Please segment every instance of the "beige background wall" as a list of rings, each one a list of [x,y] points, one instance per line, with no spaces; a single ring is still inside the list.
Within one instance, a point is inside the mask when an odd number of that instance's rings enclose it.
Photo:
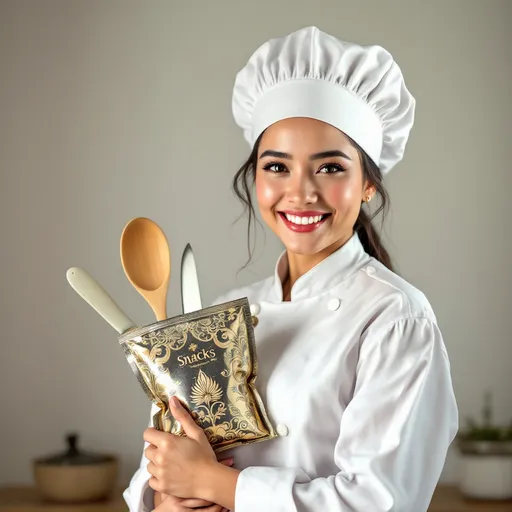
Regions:
[[[190,241],[195,249],[205,304],[229,287],[268,275],[281,248],[272,235],[258,237],[258,258],[250,270],[235,274],[246,258],[245,221],[232,225],[241,210],[230,190],[230,180],[249,151],[231,118],[230,103],[234,74],[262,41],[312,23],[346,40],[382,44],[395,55],[418,102],[417,119],[405,160],[388,178],[393,208],[388,225],[391,251],[403,275],[425,291],[436,309],[450,355],[461,417],[479,413],[485,388],[494,392],[497,419],[505,421],[512,417],[511,382],[512,341],[510,326],[512,296],[510,264],[512,241],[510,225],[512,40],[508,27],[512,16],[512,2],[458,0],[422,2],[261,0],[254,2],[75,0],[0,0],[0,280],[2,333],[0,359],[0,484],[31,481],[30,458],[63,449],[63,435],[70,429],[78,429],[87,449],[117,451],[124,457],[123,480],[128,479],[138,462],[150,407],[116,342],[116,333],[70,289],[64,276],[68,267],[76,265],[88,269],[138,323],[153,321],[151,311],[131,287],[122,272],[118,250],[120,231],[130,218],[141,215],[155,219],[165,230],[172,245],[174,266],[168,314],[180,313],[178,263],[185,244]],[[457,458],[452,452],[442,479],[457,479]]]

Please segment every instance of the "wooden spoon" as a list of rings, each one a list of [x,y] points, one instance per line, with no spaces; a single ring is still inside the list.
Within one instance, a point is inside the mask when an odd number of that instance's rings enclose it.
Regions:
[[[145,299],[151,307],[158,321],[163,320],[167,318],[166,306],[168,286],[170,278],[171,268],[170,250],[165,234],[157,224],[148,218],[139,217],[132,220],[125,226],[121,238],[120,249],[123,268],[128,279],[134,287]]]

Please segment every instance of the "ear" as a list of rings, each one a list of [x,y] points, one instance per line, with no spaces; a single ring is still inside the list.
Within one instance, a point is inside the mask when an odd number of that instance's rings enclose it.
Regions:
[[[376,188],[375,186],[368,183],[367,184],[364,189],[363,192],[362,202],[364,203],[364,202],[368,203],[372,200],[376,193]]]

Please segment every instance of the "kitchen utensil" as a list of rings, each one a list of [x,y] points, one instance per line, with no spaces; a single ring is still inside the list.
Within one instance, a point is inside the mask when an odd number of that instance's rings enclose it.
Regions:
[[[78,435],[73,433],[67,436],[68,449],[63,453],[33,460],[33,469],[36,486],[46,499],[57,502],[80,503],[106,498],[114,489],[117,479],[119,467],[118,457],[113,454],[101,454],[81,451],[78,447]]]
[[[67,279],[72,288],[113,327],[119,333],[121,334],[136,326],[123,312],[107,292],[103,289],[99,283],[84,270],[78,267],[73,267],[67,270]]]
[[[132,220],[125,226],[121,238],[120,250],[122,263],[126,276],[134,287],[145,299],[153,310],[158,321],[167,319],[166,304],[168,287],[171,270],[170,249],[165,235],[161,228],[153,221],[146,218],[140,217]]]
[[[198,279],[194,255],[190,244],[187,244],[182,257],[181,268],[181,294],[183,313],[186,314],[195,311],[200,310],[202,306]]]

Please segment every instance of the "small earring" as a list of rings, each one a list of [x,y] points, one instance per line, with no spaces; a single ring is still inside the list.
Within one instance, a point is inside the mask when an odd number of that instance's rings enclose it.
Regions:
[[[366,198],[366,202],[369,203],[371,200],[372,198],[369,194]]]

